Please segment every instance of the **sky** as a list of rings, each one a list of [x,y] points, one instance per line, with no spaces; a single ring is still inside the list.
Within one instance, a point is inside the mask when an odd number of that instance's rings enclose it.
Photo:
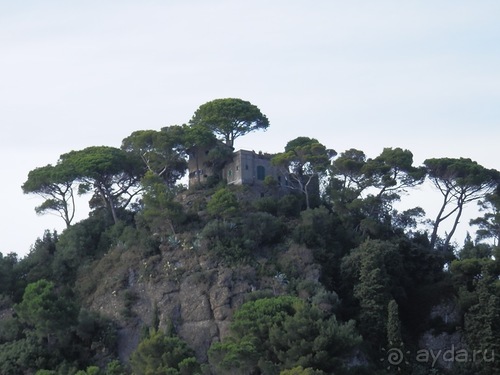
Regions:
[[[363,150],[368,157],[375,157],[386,147],[399,147],[413,151],[415,166],[432,157],[467,157],[488,168],[500,169],[500,2],[495,0],[442,0],[436,1],[364,0],[256,0],[250,1],[220,0],[68,1],[0,0],[0,105],[2,180],[0,187],[2,203],[0,250],[4,255],[12,251],[23,257],[46,229],[62,231],[65,225],[60,218],[50,215],[38,216],[33,209],[42,202],[39,197],[23,194],[21,187],[30,170],[56,162],[61,154],[91,146],[120,146],[122,140],[134,131],[187,123],[200,105],[217,98],[240,98],[255,104],[270,120],[270,129],[237,139],[235,147],[275,153],[282,151],[287,142],[299,136],[313,137],[338,152],[353,148]],[[412,196],[432,219],[438,211],[439,193],[427,189]],[[87,216],[86,201],[77,207],[77,221]]]

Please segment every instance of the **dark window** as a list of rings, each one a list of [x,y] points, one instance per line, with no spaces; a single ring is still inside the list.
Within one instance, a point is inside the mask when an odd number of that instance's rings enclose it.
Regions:
[[[265,168],[262,166],[257,166],[257,179],[260,180],[264,180],[265,178]]]
[[[248,165],[245,165],[245,169],[248,170],[249,169]]]

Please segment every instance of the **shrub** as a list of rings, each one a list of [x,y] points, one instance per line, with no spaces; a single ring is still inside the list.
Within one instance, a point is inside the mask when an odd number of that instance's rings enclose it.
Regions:
[[[263,212],[258,212],[256,213],[252,213],[246,216],[242,221],[241,229],[243,233],[244,242],[253,243],[249,246],[251,250],[255,250],[258,246],[274,244],[280,242],[286,230],[286,226],[277,218],[270,214]]]
[[[320,208],[311,209],[304,211],[300,214],[301,218],[301,222],[296,228],[294,232],[294,240],[298,243],[303,243],[311,248],[315,248],[326,247],[330,238],[329,234],[332,232],[332,218],[328,211],[325,207],[318,207]]]
[[[226,219],[233,216],[237,213],[239,205],[235,194],[226,188],[221,188],[215,192],[209,201],[207,205],[207,212],[213,217],[219,219],[224,218]]]
[[[209,222],[202,231],[202,237],[207,240],[209,249],[222,259],[230,263],[248,261],[259,248],[266,245],[271,245],[280,242],[285,233],[286,227],[279,219],[269,214],[262,212],[248,214],[246,217],[233,222],[217,220]]]
[[[155,374],[163,374],[178,375],[189,374],[193,375],[199,373],[199,365],[194,356],[194,352],[188,347],[186,343],[176,336],[168,336],[161,332],[153,330],[149,336],[140,342],[136,350],[131,356],[130,363],[134,374],[138,375]]]
[[[278,212],[278,201],[273,197],[264,197],[254,201],[253,204],[254,208],[259,211],[268,213],[272,215],[277,216]]]
[[[288,194],[281,198],[278,202],[278,215],[286,217],[295,218],[299,216],[302,208],[302,202],[301,198],[297,197],[298,196],[292,194]]]
[[[214,365],[217,370],[229,373],[276,373],[292,366],[300,365],[325,371],[329,373],[335,373],[343,367],[343,358],[349,355],[353,347],[359,344],[361,340],[355,329],[353,320],[344,324],[338,322],[334,316],[328,316],[313,306],[296,297],[287,296],[261,299],[244,303],[234,314],[231,329],[231,335],[221,342],[213,344],[210,348],[208,353],[210,363]]]

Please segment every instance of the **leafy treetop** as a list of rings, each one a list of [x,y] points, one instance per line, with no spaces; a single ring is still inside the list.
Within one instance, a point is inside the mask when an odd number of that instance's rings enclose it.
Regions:
[[[190,122],[191,126],[201,125],[211,129],[217,135],[221,136],[227,145],[233,146],[236,138],[256,130],[266,130],[269,126],[269,121],[265,115],[261,113],[258,107],[247,101],[235,98],[227,98],[223,99],[215,99],[200,106],[196,111]]]

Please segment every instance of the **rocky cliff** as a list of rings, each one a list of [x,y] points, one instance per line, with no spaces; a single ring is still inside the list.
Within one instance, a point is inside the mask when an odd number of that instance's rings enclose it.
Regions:
[[[161,244],[160,253],[143,258],[138,251],[121,246],[115,248],[80,276],[80,285],[88,285],[90,280],[96,281],[95,288],[86,300],[87,306],[119,323],[119,354],[121,359],[126,361],[137,346],[144,329],[156,325],[163,330],[167,324],[195,350],[198,359],[204,362],[207,358],[207,351],[211,344],[227,335],[233,312],[253,293],[276,295],[286,292],[288,278],[300,275],[301,279],[319,285],[319,266],[314,264],[312,254],[306,248],[295,245],[278,249],[262,249],[267,256],[260,256],[251,264],[228,266],[214,259],[203,245],[193,246],[193,237],[171,238]]]

